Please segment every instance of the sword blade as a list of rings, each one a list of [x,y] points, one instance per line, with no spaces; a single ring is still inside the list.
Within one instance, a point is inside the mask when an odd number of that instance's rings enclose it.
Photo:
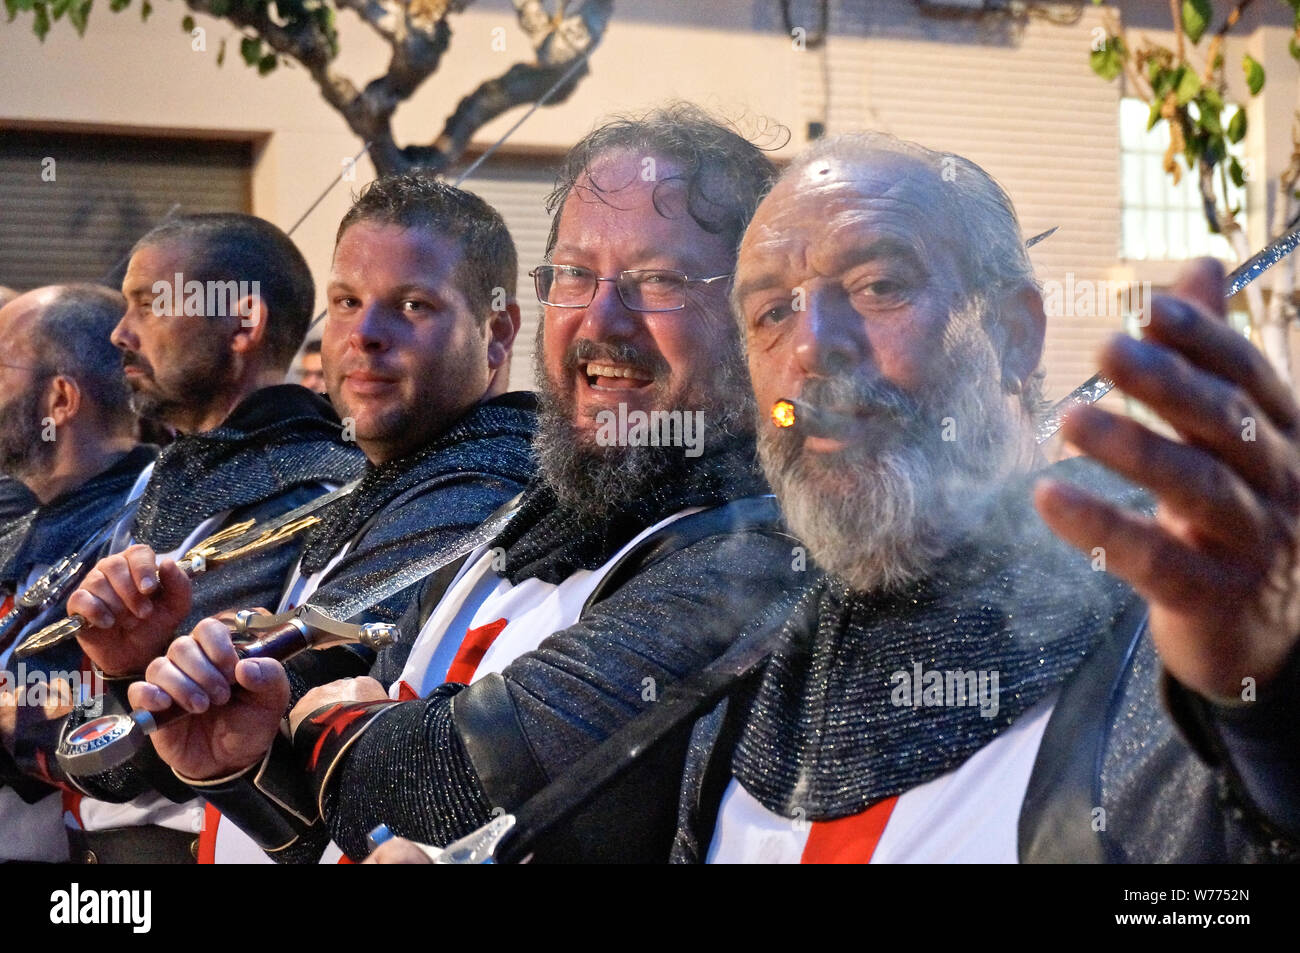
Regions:
[[[1226,290],[1225,299],[1235,295],[1271,267],[1291,253],[1300,243],[1300,225],[1286,234],[1271,242],[1236,268],[1225,277]],[[1114,386],[1114,382],[1098,372],[1051,407],[1036,431],[1037,442],[1042,444],[1052,437],[1060,428],[1066,415],[1076,406],[1094,403],[1108,393]]]

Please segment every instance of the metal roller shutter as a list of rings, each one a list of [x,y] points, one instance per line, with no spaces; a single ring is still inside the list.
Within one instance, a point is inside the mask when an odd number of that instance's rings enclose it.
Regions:
[[[551,220],[545,209],[545,200],[554,187],[555,174],[561,155],[551,156],[493,155],[462,184],[464,188],[479,195],[501,213],[516,244],[519,265],[518,296],[523,324],[513,350],[510,380],[511,390],[534,390],[532,362],[540,311],[528,272],[543,260]],[[456,173],[448,175],[448,181],[455,181]]]
[[[125,267],[124,257],[134,241],[176,207],[176,214],[215,211],[250,211],[252,143],[21,129],[0,129],[0,283],[22,290],[70,281],[100,281],[117,287]]]

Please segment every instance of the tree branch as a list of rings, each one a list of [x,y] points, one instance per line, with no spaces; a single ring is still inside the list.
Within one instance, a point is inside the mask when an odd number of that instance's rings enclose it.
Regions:
[[[519,105],[535,102],[559,80],[578,57],[591,52],[602,39],[612,13],[613,0],[585,0],[575,13],[557,22],[550,18],[539,0],[513,0],[518,21],[537,53],[537,63],[516,63],[500,76],[484,82],[461,101],[446,122],[440,135],[429,146],[409,146],[401,151],[408,163],[442,170],[458,159],[476,132],[499,115]],[[585,65],[552,95],[551,102],[561,102],[569,96],[587,71]]]

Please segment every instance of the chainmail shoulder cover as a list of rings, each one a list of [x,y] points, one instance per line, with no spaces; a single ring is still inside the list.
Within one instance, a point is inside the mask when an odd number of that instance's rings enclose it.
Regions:
[[[157,456],[157,447],[141,444],[120,457],[113,465],[86,482],[35,510],[24,523],[29,529],[20,546],[7,555],[0,578],[11,592],[38,566],[48,566],[75,552],[92,534],[115,516],[142,470]],[[40,705],[16,705],[13,730],[0,753],[0,782],[8,783],[29,799],[46,794],[51,789],[25,776],[43,777],[39,756],[50,757],[57,738],[57,724],[49,721]],[[80,646],[74,641],[38,654],[24,662],[25,675],[78,671],[83,666]],[[62,613],[62,602],[41,615],[42,620]],[[32,632],[34,621],[20,632]]]
[[[249,507],[298,486],[326,482],[343,483],[361,474],[365,459],[357,448],[341,440],[341,424],[325,400],[298,385],[278,385],[260,389],[244,398],[219,428],[180,437],[161,453],[137,510],[134,537],[160,552],[174,550],[204,520],[223,512]]]
[[[732,774],[768,809],[783,816],[831,819],[857,814],[872,804],[953,770],[1062,682],[1112,626],[1131,597],[1130,589],[1052,534],[1031,507],[1029,479],[1015,480],[996,500],[979,530],[943,557],[929,576],[897,593],[855,594],[833,578],[812,587],[794,613],[784,645],[775,652],[758,684],[732,759]],[[918,673],[981,673],[988,688],[997,675],[996,707],[968,699],[902,695],[901,686],[921,683]],[[1078,459],[1057,464],[1049,473],[1141,508],[1150,506],[1146,496],[1089,461]],[[956,674],[951,684],[971,684]]]
[[[11,592],[38,566],[48,566],[77,551],[78,547],[120,508],[140,473],[158,454],[157,448],[150,445],[140,445],[123,455],[105,470],[80,485],[32,511],[14,524],[9,532],[0,537],[0,584]]]
[[[551,778],[651,703],[658,692],[719,656],[773,593],[804,583],[807,573],[796,569],[789,537],[777,532],[749,531],[709,537],[680,549],[640,571],[609,596],[593,604],[577,623],[557,632],[504,669],[503,677],[522,732],[543,771]],[[397,705],[358,738],[338,768],[338,780],[326,791],[325,814],[335,840],[351,856],[365,855],[365,834],[381,819],[400,835],[439,845],[468,833],[489,819],[492,811],[452,722],[451,702],[462,686],[446,684],[424,699]],[[624,513],[589,528],[536,515],[522,537],[528,544],[526,561],[515,544],[516,565],[532,566],[543,579],[565,567],[574,572],[606,548],[611,555],[638,531],[689,505],[705,505],[752,493],[763,485],[753,465],[752,447],[730,447],[731,462],[712,460],[705,479],[664,488],[636,506],[636,519]],[[663,792],[645,792],[647,797],[672,799],[679,779],[670,773]],[[729,489],[722,475],[729,465],[735,474]],[[545,488],[533,488],[533,499],[539,499]]]
[[[0,529],[9,522],[29,512],[41,504],[39,500],[20,480],[6,476],[0,476]]]
[[[455,426],[417,453],[370,470],[359,487],[323,512],[319,532],[308,537],[299,571],[309,573],[323,569],[339,550],[351,543],[343,557],[332,566],[308,601],[325,611],[375,587],[409,563],[447,549],[523,490],[535,471],[530,441],[535,427],[535,400],[531,394],[508,394],[474,408]],[[351,675],[364,674],[373,662],[373,654],[357,645],[300,655],[287,666],[296,698],[314,685]],[[354,617],[366,621],[398,622],[423,582],[419,580]],[[415,633],[403,630],[409,636],[383,652],[388,665],[403,658]],[[358,659],[355,671],[338,668],[346,653]]]

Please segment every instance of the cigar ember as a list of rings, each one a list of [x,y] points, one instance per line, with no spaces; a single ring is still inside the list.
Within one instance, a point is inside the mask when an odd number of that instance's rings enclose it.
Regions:
[[[773,424],[779,428],[787,428],[793,426],[796,421],[796,409],[794,403],[788,399],[780,399],[772,406],[771,417]]]
[[[806,436],[830,436],[836,431],[836,415],[795,398],[782,398],[775,402],[769,415],[775,427],[784,429],[797,426]]]

